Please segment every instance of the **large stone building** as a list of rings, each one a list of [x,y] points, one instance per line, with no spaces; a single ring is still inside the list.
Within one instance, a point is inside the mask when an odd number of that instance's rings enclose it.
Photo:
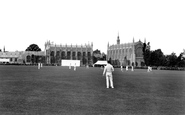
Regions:
[[[35,64],[39,62],[45,63],[44,62],[45,52],[43,51],[35,52],[37,51],[17,51],[13,52],[3,51],[4,52],[0,52],[0,63],[4,63],[17,64]]]
[[[92,59],[93,47],[93,43],[89,44],[81,45],[71,45],[73,44],[69,45],[65,44],[65,45],[62,44],[58,45],[54,44],[49,41],[48,40],[45,44],[46,61],[47,64],[59,64],[59,65],[61,64],[61,60],[80,60],[81,65],[88,65],[86,64],[91,65],[92,63]]]
[[[139,66],[143,65],[144,61],[143,57],[143,53],[142,48],[143,48],[143,44],[140,40],[137,42],[134,41],[134,37],[133,40],[133,42],[129,43],[120,44],[120,41],[119,36],[118,34],[117,40],[117,44],[111,45],[110,46],[108,42],[107,51],[107,60],[111,59],[112,60],[117,60],[119,61],[119,65],[123,65],[124,66],[128,65],[129,66],[133,65],[135,66]]]

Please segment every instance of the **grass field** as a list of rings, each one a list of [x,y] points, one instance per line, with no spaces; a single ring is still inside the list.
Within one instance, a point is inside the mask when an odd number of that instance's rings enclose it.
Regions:
[[[106,89],[105,76],[102,76],[103,70],[99,68],[91,68],[87,69],[82,67],[77,68],[77,71],[70,70],[66,67],[58,67],[54,66],[43,67],[42,69],[38,70],[36,66],[6,66],[0,65],[0,115],[63,115],[67,114],[78,115],[90,114],[99,115],[136,115],[185,115],[185,71],[173,71],[155,70],[151,72],[145,72],[148,70],[142,70],[138,69],[133,72],[129,71],[120,72],[120,69],[116,68],[113,74],[114,78],[114,89]]]

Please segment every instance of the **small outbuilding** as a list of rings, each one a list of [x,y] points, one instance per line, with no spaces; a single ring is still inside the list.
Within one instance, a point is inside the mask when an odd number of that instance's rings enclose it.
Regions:
[[[92,67],[101,67],[107,65],[107,61],[104,61],[100,60],[98,61],[92,65],[94,66]]]

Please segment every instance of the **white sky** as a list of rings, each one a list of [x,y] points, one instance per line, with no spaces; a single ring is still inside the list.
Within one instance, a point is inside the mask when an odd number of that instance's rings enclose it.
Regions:
[[[93,50],[98,49],[106,53],[107,49],[107,43],[116,44],[117,36],[119,30],[120,39],[121,43],[127,43],[132,42],[134,36],[135,41],[139,40],[144,41],[144,37],[151,45],[151,50],[161,49],[165,55],[174,52],[178,55],[185,49],[185,1],[183,0],[0,0],[0,49],[6,48],[6,51],[24,51],[30,44],[35,43],[44,51],[44,43],[48,40],[52,41],[57,44],[76,44],[81,45],[89,42],[93,42]]]

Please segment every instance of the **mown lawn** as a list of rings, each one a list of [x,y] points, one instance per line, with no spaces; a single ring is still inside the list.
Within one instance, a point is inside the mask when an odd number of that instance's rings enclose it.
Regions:
[[[114,89],[106,89],[105,82],[105,76],[102,76],[103,69],[97,68],[91,68],[87,69],[83,67],[78,67],[77,71],[73,71],[73,67],[70,71],[67,67],[59,67],[53,66],[43,67],[42,69],[38,70],[36,66],[6,66],[0,65],[0,115],[61,115],[65,114],[80,115],[86,114],[105,115],[111,115],[115,114],[126,115],[181,115],[185,114],[185,71],[171,71],[155,70],[149,73],[144,70],[137,69],[134,72],[128,71],[121,72],[120,69],[116,68],[114,74]]]

